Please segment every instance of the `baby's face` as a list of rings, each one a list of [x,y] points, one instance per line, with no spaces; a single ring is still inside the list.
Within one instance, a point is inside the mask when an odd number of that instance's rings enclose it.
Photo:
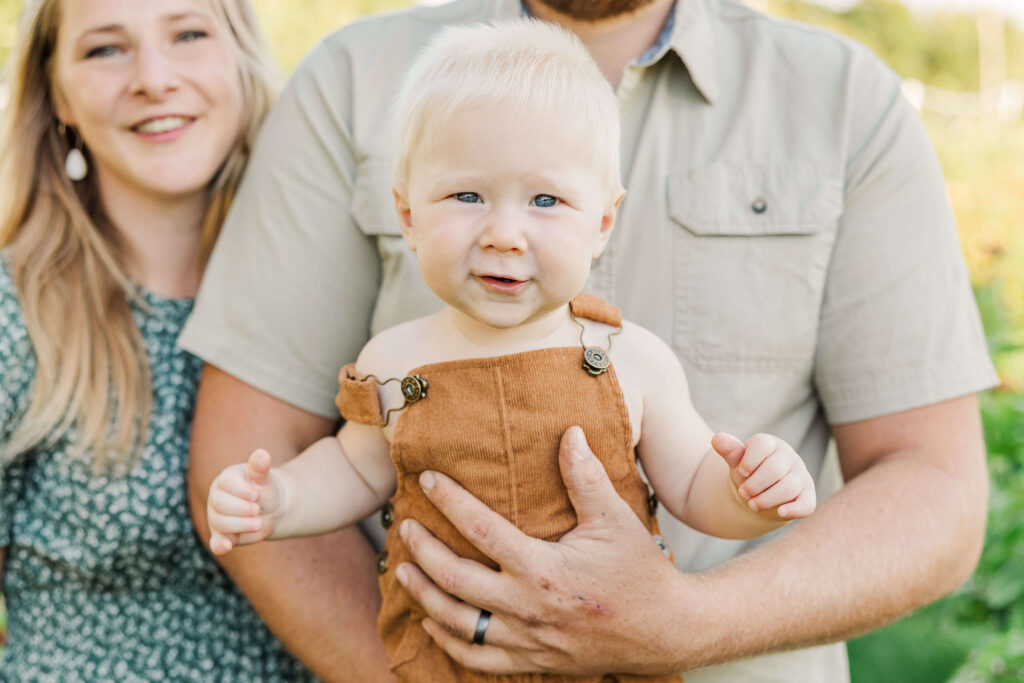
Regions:
[[[408,183],[396,185],[396,200],[406,239],[416,252],[422,276],[433,291],[450,306],[492,327],[506,328],[536,320],[563,305],[580,291],[590,271],[591,261],[602,251],[612,227],[618,198],[610,195],[603,172],[584,134],[565,117],[536,113],[528,116],[498,107],[465,107],[443,122],[429,124],[426,134],[411,158]]]

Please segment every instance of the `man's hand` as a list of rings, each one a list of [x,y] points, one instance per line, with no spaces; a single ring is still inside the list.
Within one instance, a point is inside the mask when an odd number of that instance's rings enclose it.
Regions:
[[[835,434],[847,486],[820,506],[816,513],[771,541],[701,574],[678,573],[652,546],[649,535],[609,483],[576,428],[564,438],[558,458],[580,525],[555,544],[528,538],[445,476],[425,473],[421,479],[427,495],[465,537],[501,566],[500,573],[453,554],[424,528],[409,519],[403,522],[404,538],[418,566],[401,564],[398,576],[429,615],[423,626],[448,654],[471,669],[500,673],[547,671],[581,675],[599,672],[657,673],[686,670],[765,652],[842,640],[883,625],[947,593],[965,579],[976,562],[984,534],[986,487],[983,441],[973,395],[835,428]],[[493,613],[483,646],[470,644],[481,608]]]
[[[712,438],[711,445],[730,467],[730,478],[737,495],[750,510],[774,521],[786,521],[807,516],[814,511],[816,504],[814,483],[802,459],[788,443],[776,437],[765,434],[758,434],[743,442],[731,435],[719,432]]]
[[[549,672],[598,673],[616,671],[671,674],[679,670],[673,658],[683,649],[672,640],[677,636],[694,640],[679,626],[686,621],[685,611],[672,601],[672,586],[687,578],[673,567],[629,506],[619,497],[577,426],[562,438],[558,462],[580,524],[557,543],[548,543],[526,536],[444,475],[426,471],[419,480],[429,498],[470,541],[502,567],[500,572],[457,556],[414,520],[405,520],[399,530],[417,564],[401,564],[396,575],[429,614],[422,627],[457,661],[470,668],[498,673]],[[482,646],[471,643],[481,608],[493,613]]]

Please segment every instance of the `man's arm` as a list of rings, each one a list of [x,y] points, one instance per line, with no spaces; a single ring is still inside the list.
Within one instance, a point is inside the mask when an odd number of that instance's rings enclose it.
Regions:
[[[380,600],[374,569],[374,553],[358,529],[354,527],[325,536],[260,544],[236,550],[218,560],[251,602],[258,613],[287,648],[324,680],[390,680],[386,654],[374,627]],[[335,427],[331,421],[311,414],[269,396],[207,364],[200,384],[193,427],[189,469],[189,498],[193,520],[204,543],[209,543],[205,503],[211,482],[225,466],[238,462],[256,447],[268,448],[279,466]]]
[[[403,564],[399,573],[431,617],[424,627],[455,658],[472,668],[498,672],[555,671],[579,674],[606,671],[647,673],[686,670],[767,651],[788,649],[851,637],[882,625],[955,589],[974,568],[983,543],[987,489],[984,445],[974,395],[834,428],[847,486],[777,539],[706,572],[693,575],[668,570],[659,553],[648,552],[649,537],[615,492],[585,444],[574,446],[567,431],[559,461],[581,524],[556,544],[525,537],[442,474],[430,476],[428,496],[468,539],[503,566],[499,573],[467,560],[457,559],[422,526],[407,520],[401,529],[420,568]],[[481,607],[493,612],[484,647],[468,645]]]

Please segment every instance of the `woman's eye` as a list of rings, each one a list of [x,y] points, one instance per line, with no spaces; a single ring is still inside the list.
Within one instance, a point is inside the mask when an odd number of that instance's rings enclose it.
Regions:
[[[474,192],[458,192],[453,195],[457,201],[467,203],[480,203],[483,201],[478,194]]]
[[[113,45],[103,45],[91,49],[84,55],[87,59],[91,58],[106,57],[114,56],[119,53],[119,48]]]
[[[179,42],[191,42],[208,36],[207,32],[200,30],[188,30],[190,31],[185,31],[179,34],[177,38]]]
[[[559,202],[558,198],[551,195],[544,194],[540,194],[531,199],[531,205],[546,208],[552,207],[558,204]]]

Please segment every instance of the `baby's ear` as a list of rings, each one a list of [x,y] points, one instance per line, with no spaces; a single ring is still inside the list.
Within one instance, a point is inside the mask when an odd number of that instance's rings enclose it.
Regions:
[[[416,251],[416,244],[412,226],[411,207],[409,201],[408,188],[406,184],[402,182],[396,182],[393,186],[393,197],[402,232],[405,239],[411,250]]]
[[[625,190],[622,190],[617,197],[609,206],[601,218],[601,224],[595,245],[594,253],[592,257],[596,259],[603,251],[609,239],[614,226],[618,208],[625,196]]]

